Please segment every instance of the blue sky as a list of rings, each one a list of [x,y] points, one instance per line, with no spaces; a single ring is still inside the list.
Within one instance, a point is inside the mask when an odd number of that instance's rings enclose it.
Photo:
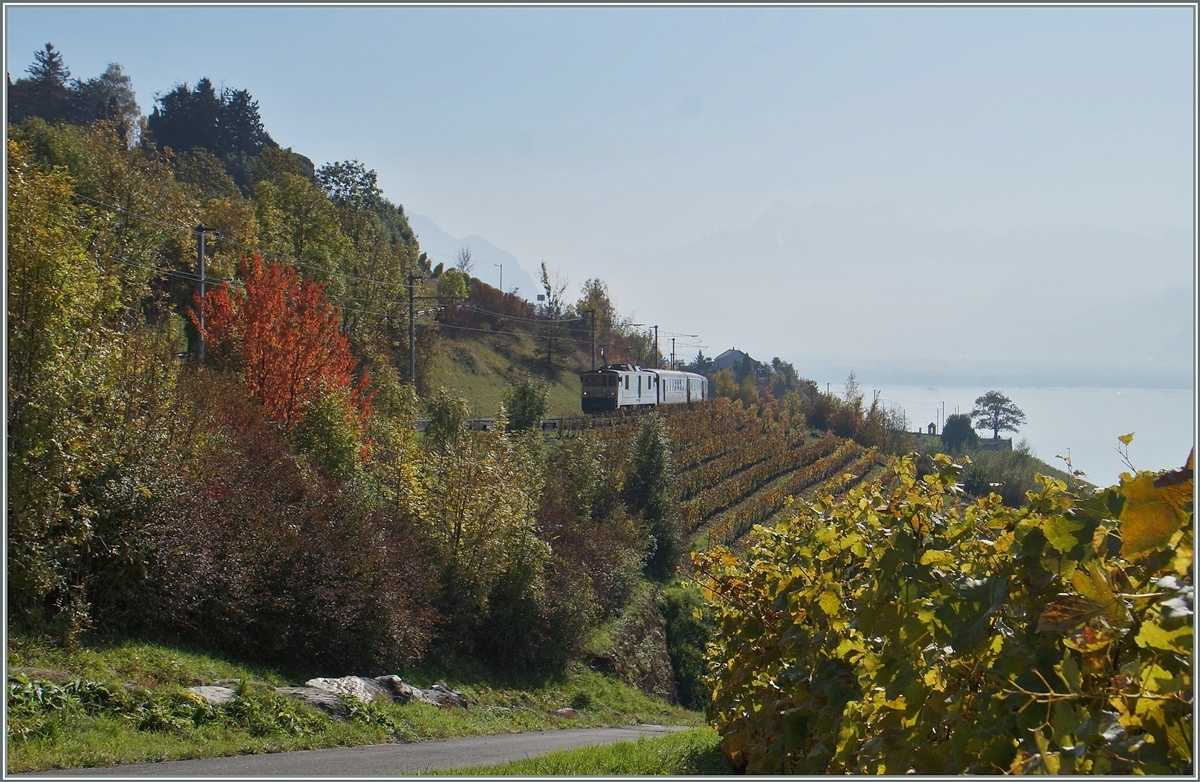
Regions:
[[[1194,285],[1194,21],[1192,8],[288,8],[6,7],[6,13],[5,65],[14,79],[21,76],[42,44],[53,41],[76,77],[92,77],[114,60],[131,76],[145,114],[158,94],[201,78],[252,92],[272,137],[318,163],[356,158],[376,171],[387,196],[456,236],[481,235],[533,272],[542,259],[576,283],[601,276],[624,312],[678,333],[699,333],[713,353],[735,344],[761,358],[833,362],[894,362],[943,368],[953,364],[1146,370],[1173,362],[1175,376],[1194,373],[1187,302],[1168,289]],[[1066,357],[1044,342],[1066,317],[1079,345]],[[1149,313],[1131,321],[1132,340],[1110,328],[1115,307]],[[1122,268],[1157,269],[1155,280],[1131,286]],[[1088,302],[1074,302],[1069,280],[1088,278]],[[1032,292],[1042,271],[1068,289]],[[1024,330],[976,317],[985,302],[988,314],[1025,323]],[[1174,345],[1151,356],[1144,344]]]

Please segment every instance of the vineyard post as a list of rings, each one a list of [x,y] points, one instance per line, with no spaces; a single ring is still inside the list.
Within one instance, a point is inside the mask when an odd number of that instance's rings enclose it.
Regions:
[[[593,308],[585,311],[590,314],[591,344],[591,369],[594,371],[596,367],[596,310]]]

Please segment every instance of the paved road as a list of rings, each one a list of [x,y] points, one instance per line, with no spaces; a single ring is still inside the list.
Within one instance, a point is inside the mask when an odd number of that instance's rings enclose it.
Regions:
[[[132,777],[196,777],[200,778],[277,776],[284,777],[363,777],[417,774],[434,769],[497,764],[571,748],[636,740],[640,736],[654,737],[688,728],[679,726],[636,725],[619,728],[565,729],[396,744],[267,754],[55,771],[13,775],[8,778],[41,777],[69,778],[99,776]]]

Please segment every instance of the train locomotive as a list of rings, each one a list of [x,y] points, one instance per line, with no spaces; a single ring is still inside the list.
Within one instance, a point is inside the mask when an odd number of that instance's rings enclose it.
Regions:
[[[708,379],[701,375],[682,371],[643,368],[630,364],[611,364],[600,369],[581,373],[581,392],[582,410],[587,413],[634,408],[648,408],[662,405],[685,404],[708,399]]]

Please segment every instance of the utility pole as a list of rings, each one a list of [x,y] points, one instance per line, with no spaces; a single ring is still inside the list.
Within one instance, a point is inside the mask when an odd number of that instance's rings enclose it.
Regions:
[[[654,325],[655,343],[655,368],[661,368],[660,363],[661,365],[659,346],[658,325]]]
[[[415,351],[415,316],[414,293],[414,285],[415,275],[411,272],[408,277],[409,311],[409,322],[408,327],[410,383],[415,387],[415,370],[416,366]]]
[[[205,358],[205,306],[206,278],[205,265],[206,233],[209,229],[201,222],[195,229],[198,236],[197,245],[200,309],[199,314],[200,324],[198,350],[198,362],[202,364]]]
[[[672,343],[671,357],[670,366],[671,369],[675,369],[675,360],[676,362],[675,353],[675,342],[676,338],[672,337],[671,339]]]
[[[500,271],[499,282],[499,289],[502,294],[503,292],[503,264],[494,264],[492,265],[498,267]]]
[[[593,309],[586,310],[591,317],[591,368],[594,372],[596,368],[596,311],[593,307]]]

